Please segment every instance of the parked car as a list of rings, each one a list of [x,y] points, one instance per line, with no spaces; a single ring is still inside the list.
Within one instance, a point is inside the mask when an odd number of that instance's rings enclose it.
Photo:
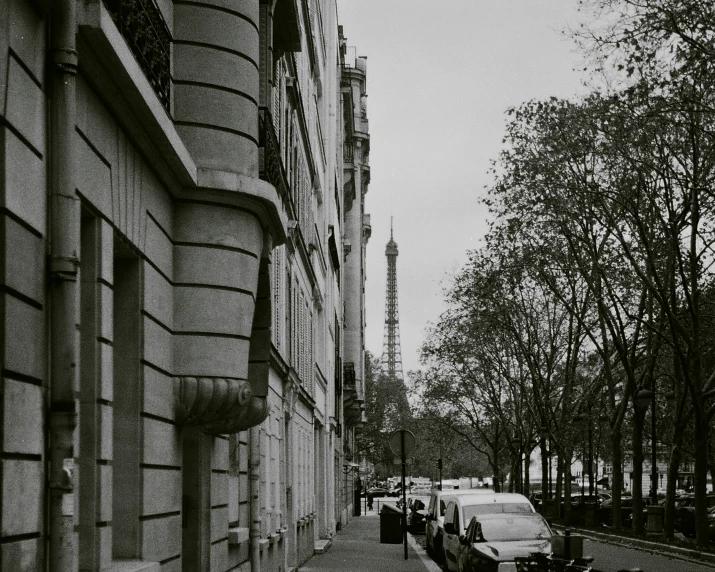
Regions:
[[[652,497],[643,497],[643,507],[642,511],[643,517],[643,522],[647,524],[648,512],[648,507],[653,505]],[[631,507],[630,513],[623,519],[624,525],[627,528],[633,528],[634,513]],[[658,502],[657,504],[664,507],[666,502],[665,495],[658,493]]]
[[[551,550],[551,538],[553,533],[545,519],[539,513],[510,513],[482,514],[472,517],[464,535],[460,536],[457,569],[461,572],[489,572],[506,568],[516,570],[515,566],[507,568],[507,563],[513,563],[517,557],[527,557],[535,553],[549,554]]]
[[[676,500],[676,509],[675,526],[681,533],[687,537],[694,538],[696,535],[695,510],[695,497],[692,493],[683,496]],[[708,494],[706,497],[706,505],[709,509],[715,507],[715,494]]]
[[[612,498],[602,502],[597,509],[597,521],[610,527],[612,524],[612,511],[613,499]],[[622,495],[621,500],[621,521],[624,526],[627,520],[631,518],[633,498],[630,496]]]
[[[444,561],[448,570],[457,572],[458,568],[458,559],[460,543],[459,537],[465,534],[467,525],[473,517],[488,514],[536,514],[534,508],[526,497],[520,494],[512,493],[490,493],[476,493],[456,496],[448,502],[443,523],[443,541]]]
[[[414,495],[408,498],[407,521],[407,530],[413,534],[425,533],[427,509],[429,502],[429,496],[423,495]]]
[[[369,489],[368,488],[367,493],[368,497],[376,498],[379,497],[385,497],[392,496],[389,490],[385,488],[381,487],[373,487]]]
[[[493,494],[493,491],[489,489],[461,490],[435,490],[431,491],[426,517],[425,516],[426,524],[425,530],[426,542],[426,550],[429,555],[438,562],[442,560],[444,554],[442,545],[443,533],[443,524],[447,503],[457,496],[467,494],[483,494]]]
[[[710,541],[715,543],[715,507],[709,507],[708,512],[709,534]]]

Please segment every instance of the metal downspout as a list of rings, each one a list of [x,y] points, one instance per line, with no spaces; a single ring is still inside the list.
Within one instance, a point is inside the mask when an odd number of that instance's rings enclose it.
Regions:
[[[49,455],[48,483],[49,489],[49,572],[71,572],[77,570],[77,536],[74,529],[74,448],[77,413],[75,398],[77,386],[77,362],[78,282],[80,219],[79,202],[75,193],[75,155],[73,137],[76,116],[75,105],[77,61],[76,40],[76,0],[54,0],[51,5],[50,34],[51,93],[49,126],[50,158],[49,237],[50,356]]]
[[[261,536],[260,491],[260,426],[255,426],[250,429],[250,471],[249,475],[250,483],[250,510],[251,522],[249,531],[251,572],[260,572],[261,568],[261,558],[259,541]]]

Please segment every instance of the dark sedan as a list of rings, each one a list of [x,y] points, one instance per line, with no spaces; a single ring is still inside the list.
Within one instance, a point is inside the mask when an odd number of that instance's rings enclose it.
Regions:
[[[504,563],[513,563],[517,557],[527,557],[535,553],[550,554],[552,531],[543,517],[537,513],[499,513],[497,514],[481,514],[472,518],[464,536],[460,536],[460,546],[458,556],[458,569],[462,572],[493,572]]]
[[[676,527],[687,537],[694,538],[696,534],[695,511],[695,495],[686,495],[676,500]],[[709,493],[706,497],[706,507],[710,508],[715,507],[715,495]]]
[[[427,508],[429,501],[429,496],[412,496],[408,498],[407,521],[407,529],[413,534],[425,532]]]

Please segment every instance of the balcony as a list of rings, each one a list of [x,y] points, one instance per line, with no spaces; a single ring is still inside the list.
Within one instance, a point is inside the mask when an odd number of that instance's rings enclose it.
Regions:
[[[103,0],[106,6],[119,30],[165,109],[170,113],[171,94],[170,51],[172,38],[169,29],[155,0]]]
[[[345,142],[343,145],[343,160],[346,165],[350,164],[351,166],[354,162],[354,147],[352,142]]]
[[[287,177],[281,156],[279,140],[275,132],[271,112],[265,107],[259,107],[259,175],[261,179],[267,181],[275,187],[290,217],[295,218]]]
[[[362,421],[363,403],[356,384],[356,378],[354,362],[345,362],[343,365],[343,408],[345,423],[348,427],[359,425]]]

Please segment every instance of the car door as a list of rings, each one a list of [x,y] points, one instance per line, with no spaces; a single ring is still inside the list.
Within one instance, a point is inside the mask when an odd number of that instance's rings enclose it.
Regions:
[[[447,507],[444,523],[445,527],[443,535],[443,543],[445,556],[445,560],[448,570],[457,570],[457,557],[459,549],[459,535],[461,531],[457,502],[451,501]],[[448,522],[452,524],[451,530],[449,533],[446,526]]]
[[[471,564],[470,556],[470,549],[474,540],[474,529],[476,525],[476,517],[473,517],[466,531],[465,535],[467,540],[465,544],[459,544],[458,561],[458,570],[461,572],[472,572],[473,568]]]
[[[435,494],[431,495],[428,511],[428,517],[425,530],[427,548],[430,551],[434,550],[435,546],[434,539],[436,530],[438,525],[437,520],[436,507],[438,506],[437,497]]]

